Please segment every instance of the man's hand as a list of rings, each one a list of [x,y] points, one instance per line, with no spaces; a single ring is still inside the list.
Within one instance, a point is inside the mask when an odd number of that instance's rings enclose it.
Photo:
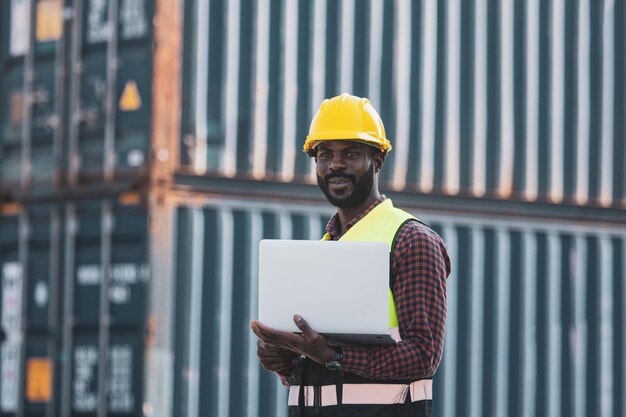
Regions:
[[[291,351],[266,344],[262,339],[257,342],[257,354],[264,369],[270,371],[277,372],[284,375],[288,375],[291,369],[292,363],[299,355]]]
[[[285,349],[306,356],[317,363],[324,364],[329,361],[334,357],[335,353],[334,349],[329,346],[325,337],[312,329],[304,319],[298,315],[294,315],[294,319],[295,325],[302,331],[302,335],[278,330],[268,327],[257,321],[251,322],[251,327],[256,336],[267,345],[281,349]]]

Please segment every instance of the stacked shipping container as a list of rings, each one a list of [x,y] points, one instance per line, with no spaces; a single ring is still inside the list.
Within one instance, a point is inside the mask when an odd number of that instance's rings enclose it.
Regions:
[[[10,202],[2,207],[0,249],[3,336],[0,391],[0,415],[141,415],[148,283],[150,277],[148,253],[147,211],[138,207],[118,208],[116,194],[112,200],[81,201],[84,196],[106,195],[146,181],[151,147],[153,4],[142,0],[102,1],[13,0],[1,3],[0,59],[2,77],[0,87],[0,192],[2,200]]]
[[[493,196],[526,200],[624,207],[626,185],[623,165],[626,149],[624,81],[625,55],[624,6],[615,1],[584,1],[579,2],[523,0],[515,3],[484,0],[433,2],[367,0],[363,2],[318,0],[309,2],[235,0],[187,3],[188,46],[186,60],[184,131],[189,135],[182,143],[181,163],[197,174],[210,171],[227,176],[249,175],[255,178],[313,182],[310,160],[300,150],[310,119],[323,98],[345,91],[369,97],[381,114],[395,148],[387,163],[386,181],[391,189],[408,192],[423,191],[456,195]]]
[[[323,98],[346,91],[369,97],[382,116],[394,147],[383,169],[383,190],[398,204],[432,225],[446,240],[453,259],[445,353],[435,384],[435,414],[439,416],[620,416],[626,414],[626,402],[620,394],[626,386],[626,91],[622,74],[626,72],[626,4],[610,1],[523,0],[514,4],[490,0],[426,1],[155,0],[13,0],[0,3],[0,257],[3,341],[0,362],[0,415],[5,416],[273,416],[286,414],[286,390],[259,366],[248,323],[256,314],[257,243],[261,238],[318,239],[332,211],[316,188],[311,161],[300,151],[310,118]]]
[[[27,0],[2,1],[2,46],[0,58],[2,65],[1,142],[2,168],[0,176],[4,193],[32,192],[76,186],[83,182],[130,174],[137,177],[143,173],[149,158],[150,144],[152,32],[150,3],[142,0],[73,2],[66,4],[58,0],[31,1]],[[114,16],[112,23],[118,29],[110,31],[109,16]]]
[[[114,415],[119,413],[137,415],[140,411],[141,376],[143,367],[144,331],[146,304],[146,286],[149,279],[146,233],[147,220],[145,211],[134,207],[113,207],[107,202],[84,202],[78,205],[67,202],[41,205],[20,209],[18,214],[3,213],[2,222],[2,249],[0,257],[3,267],[3,325],[8,337],[2,347],[2,415],[70,415],[93,412],[98,408],[98,394],[106,383],[109,392],[108,411]],[[110,280],[102,280],[102,270],[110,270]],[[103,303],[102,294],[108,293],[107,302]],[[109,364],[101,358],[109,358]]]

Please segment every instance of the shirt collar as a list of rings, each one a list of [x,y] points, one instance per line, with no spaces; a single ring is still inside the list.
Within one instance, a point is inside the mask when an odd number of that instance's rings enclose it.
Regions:
[[[325,230],[330,236],[332,240],[338,240],[343,235],[341,232],[341,225],[339,219],[338,213],[335,213],[331,218],[328,223]],[[345,230],[346,232],[359,221],[372,211],[376,206],[383,202],[387,199],[385,195],[381,195],[381,197],[376,200],[368,206],[365,210],[360,213],[346,225]]]

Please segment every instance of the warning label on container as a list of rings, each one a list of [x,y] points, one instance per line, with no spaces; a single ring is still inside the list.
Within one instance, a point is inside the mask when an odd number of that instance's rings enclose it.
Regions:
[[[119,104],[119,109],[123,111],[135,111],[140,109],[142,104],[141,98],[139,92],[138,86],[134,80],[128,80],[126,83],[118,104]]]
[[[2,383],[0,385],[0,410],[4,412],[13,412],[17,410],[18,398],[18,388],[20,383],[19,364],[19,359],[21,342],[18,340],[8,340],[2,343],[0,358],[0,375]]]
[[[39,42],[52,41],[60,38],[62,31],[62,4],[61,0],[42,0],[37,3],[36,12],[36,40]]]
[[[28,49],[30,32],[29,4],[29,0],[11,0],[10,44],[9,48],[11,56],[20,56],[26,54]]]
[[[50,402],[52,391],[52,362],[50,358],[42,357],[35,357],[27,359],[26,370],[26,397],[29,402]]]
[[[109,411],[119,413],[132,413],[135,407],[135,398],[132,385],[133,377],[133,352],[132,345],[112,345],[110,352],[108,387],[109,395]],[[92,412],[97,410],[97,382],[98,348],[93,345],[76,346],[74,353],[73,409],[78,412]]]
[[[8,334],[21,332],[22,304],[22,266],[17,262],[7,262],[2,265],[2,319],[1,323],[4,330]]]

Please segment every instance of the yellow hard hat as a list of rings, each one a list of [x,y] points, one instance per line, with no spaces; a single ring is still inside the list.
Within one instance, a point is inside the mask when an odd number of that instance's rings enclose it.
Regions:
[[[304,144],[304,152],[312,156],[315,152],[315,148],[321,141],[336,140],[352,140],[359,141],[371,146],[377,147],[381,152],[386,153],[392,149],[391,143],[387,138],[382,120],[367,98],[363,98],[344,93],[338,96],[323,101],[320,106],[310,125],[309,133]]]

